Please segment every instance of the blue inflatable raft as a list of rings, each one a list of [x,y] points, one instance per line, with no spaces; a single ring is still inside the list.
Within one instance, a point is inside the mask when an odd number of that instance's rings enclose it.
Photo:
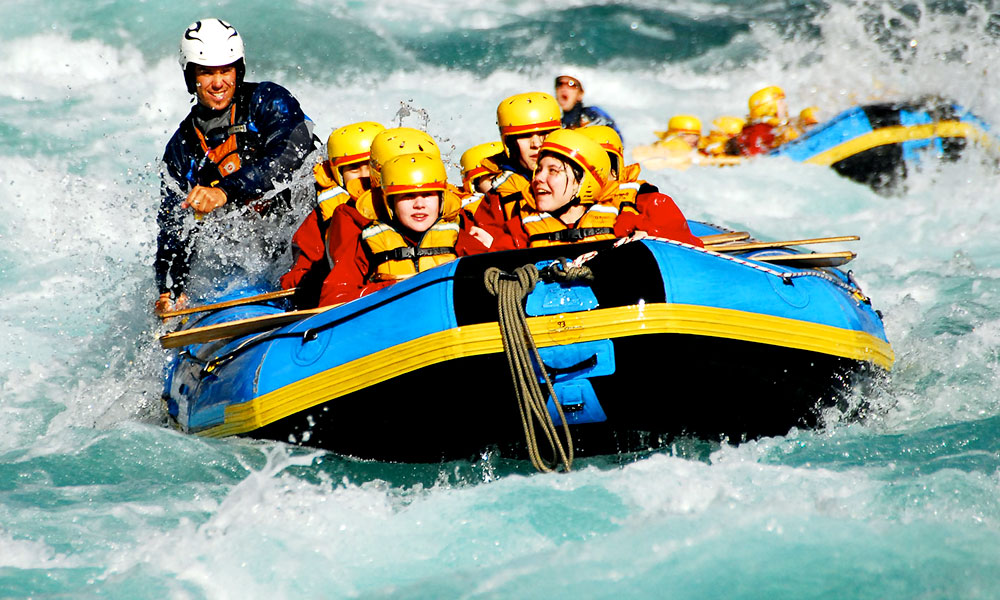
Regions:
[[[931,156],[941,160],[955,160],[972,144],[996,153],[998,145],[987,124],[960,105],[938,99],[924,99],[913,102],[880,103],[856,107],[843,112],[832,119],[809,130],[802,136],[771,151],[771,156],[785,156],[799,162],[829,166],[843,176],[880,190],[892,190],[904,180],[909,170]]]
[[[880,316],[848,274],[836,268],[816,268],[830,255],[804,254],[787,248],[717,252],[674,242],[648,239],[614,247],[610,242],[494,253],[462,258],[342,306],[288,316],[276,305],[230,307],[189,321],[185,329],[164,337],[164,345],[180,348],[167,375],[164,396],[171,421],[181,431],[209,437],[249,436],[317,447],[363,458],[413,462],[472,457],[488,447],[523,457],[525,442],[498,323],[498,302],[484,286],[484,273],[492,266],[507,272],[531,263],[543,270],[560,258],[574,259],[588,252],[589,281],[542,280],[525,299],[527,321],[568,423],[577,456],[644,450],[682,436],[738,441],[817,425],[821,409],[839,403],[853,383],[889,369],[894,359]],[[266,331],[184,345],[187,334],[253,317],[293,321]],[[695,235],[715,235],[721,230],[691,222]],[[547,408],[558,425],[561,421],[551,396]]]

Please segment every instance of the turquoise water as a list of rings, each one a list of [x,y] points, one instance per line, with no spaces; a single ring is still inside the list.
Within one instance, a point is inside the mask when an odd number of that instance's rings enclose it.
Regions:
[[[159,397],[165,354],[154,341],[160,326],[151,314],[158,156],[189,105],[175,57],[180,32],[192,20],[213,14],[234,22],[247,40],[250,78],[276,80],[295,92],[323,138],[342,123],[361,120],[425,127],[441,141],[455,180],[461,151],[495,136],[494,110],[501,98],[530,89],[548,90],[557,72],[570,68],[585,83],[588,100],[616,116],[630,148],[651,142],[671,114],[742,114],[748,94],[773,82],[786,88],[793,110],[815,103],[827,117],[858,102],[936,94],[954,98],[991,123],[1000,124],[998,22],[991,3],[723,2],[580,2],[558,7],[523,1],[501,3],[295,2],[160,3],[111,1],[0,4],[0,176],[0,344],[0,598],[925,598],[1000,598],[1000,219],[996,218],[995,172],[974,156],[953,164],[926,164],[900,196],[883,197],[820,168],[774,160],[717,171],[649,171],[645,176],[672,195],[687,215],[779,240],[857,233],[855,274],[884,316],[898,360],[891,376],[865,398],[882,410],[875,418],[735,445],[688,442],[659,453],[578,461],[573,473],[543,477],[524,464],[490,456],[438,465],[386,465],[257,441],[192,439],[164,427]]]

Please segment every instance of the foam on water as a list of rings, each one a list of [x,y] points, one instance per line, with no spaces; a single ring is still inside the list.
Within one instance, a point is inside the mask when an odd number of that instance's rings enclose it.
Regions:
[[[8,211],[0,227],[0,470],[0,595],[140,598],[463,597],[990,597],[998,587],[1000,400],[998,389],[1000,248],[993,198],[995,171],[975,153],[953,164],[927,163],[897,196],[881,196],[826,169],[773,159],[715,171],[650,171],[644,176],[672,195],[688,216],[750,231],[765,240],[860,234],[852,270],[885,319],[897,367],[865,397],[876,409],[863,423],[841,423],[833,413],[824,429],[733,445],[683,441],[670,451],[617,459],[592,459],[567,476],[535,476],[524,465],[491,457],[438,465],[384,465],[243,440],[204,441],[163,428],[159,396],[166,353],[154,347],[160,326],[150,313],[159,159],[164,143],[189,109],[175,55],[177,34],[189,22],[212,13],[231,19],[247,38],[251,80],[278,80],[299,98],[321,137],[348,121],[369,120],[426,128],[440,141],[454,179],[463,149],[496,137],[495,108],[500,98],[529,89],[548,90],[558,69],[571,68],[587,86],[587,99],[615,115],[630,149],[651,142],[671,114],[743,114],[748,94],[767,83],[785,87],[793,110],[816,103],[827,117],[853,104],[934,94],[954,98],[991,123],[1000,123],[995,25],[990,4],[917,2],[900,7],[842,1],[825,7],[693,0],[665,10],[659,2],[568,2],[555,9],[524,0],[501,5],[303,1],[283,7],[256,0],[235,5],[153,6],[143,2],[0,7],[0,80],[0,200]]]

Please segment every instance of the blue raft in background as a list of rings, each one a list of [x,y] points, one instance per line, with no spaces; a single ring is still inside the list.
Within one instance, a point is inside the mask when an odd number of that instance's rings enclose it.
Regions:
[[[799,162],[829,166],[843,176],[882,191],[891,191],[899,186],[910,170],[930,156],[940,160],[957,160],[971,144],[985,149],[995,157],[1000,146],[997,139],[991,134],[989,125],[959,104],[934,98],[909,102],[880,103],[854,107],[809,130],[802,136],[775,149],[768,156],[785,156]]]
[[[1000,141],[991,132],[988,124],[960,105],[939,99],[931,98],[910,102],[879,103],[853,107],[809,129],[798,138],[784,144],[762,156],[769,157],[786,157],[797,162],[831,167],[843,176],[884,193],[896,193],[902,189],[910,172],[930,160],[956,161],[972,147],[980,148],[984,157],[996,163],[1000,155]],[[731,166],[758,159],[731,155],[705,156],[695,152],[677,153],[676,148],[655,144],[633,148],[632,156],[644,168],[654,170],[668,168],[683,170],[695,166]]]

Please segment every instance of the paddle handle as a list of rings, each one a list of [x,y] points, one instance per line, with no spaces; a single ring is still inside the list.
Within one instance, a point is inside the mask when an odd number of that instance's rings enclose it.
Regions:
[[[208,342],[216,340],[243,336],[276,328],[320,313],[339,305],[332,305],[319,308],[279,313],[221,323],[174,332],[160,336],[159,341],[162,347],[167,349]]]
[[[165,319],[173,317],[202,312],[212,311],[231,307],[268,301],[293,296],[296,292],[297,288],[293,288],[286,290],[280,290],[233,300],[170,311],[166,311],[161,313],[156,313],[158,317]]]
[[[734,252],[773,248],[811,244],[843,242],[856,241],[861,237],[853,235],[820,238],[767,242],[730,243],[724,242],[705,243],[706,248],[716,252]]]
[[[750,232],[741,231],[739,232],[730,232],[700,236],[700,240],[707,246],[712,245],[736,242],[750,238]]]

